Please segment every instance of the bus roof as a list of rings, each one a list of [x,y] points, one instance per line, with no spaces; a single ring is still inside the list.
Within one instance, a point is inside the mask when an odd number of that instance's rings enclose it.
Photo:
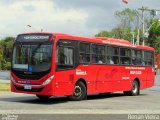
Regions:
[[[126,40],[118,39],[114,38],[100,37],[83,37],[71,35],[62,33],[58,33],[46,32],[34,32],[30,33],[24,33],[20,35],[29,34],[51,34],[55,37],[63,39],[67,39],[78,40],[86,42],[92,42],[102,44],[109,44],[117,46],[129,47],[134,48],[149,50],[154,50],[154,48],[148,46],[136,45],[135,45],[130,42]]]

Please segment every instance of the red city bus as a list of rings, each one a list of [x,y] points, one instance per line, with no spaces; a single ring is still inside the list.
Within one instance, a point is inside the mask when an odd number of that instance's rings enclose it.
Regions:
[[[139,95],[140,90],[154,86],[154,78],[155,74],[154,63],[154,49],[148,46],[134,45],[128,41],[111,38],[100,37],[92,38],[81,37],[64,34],[56,33],[26,33],[18,35],[14,44],[13,50],[13,54],[11,72],[11,92],[21,93],[34,94],[41,99],[45,100],[52,96],[68,96],[72,100],[81,100],[86,99],[88,94],[107,93],[122,91],[128,95]]]

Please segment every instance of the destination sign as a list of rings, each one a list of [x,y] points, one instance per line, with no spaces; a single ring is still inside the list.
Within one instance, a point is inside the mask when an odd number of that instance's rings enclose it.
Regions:
[[[16,41],[21,42],[44,42],[49,41],[52,35],[50,34],[21,34],[23,35],[19,35],[16,40]]]

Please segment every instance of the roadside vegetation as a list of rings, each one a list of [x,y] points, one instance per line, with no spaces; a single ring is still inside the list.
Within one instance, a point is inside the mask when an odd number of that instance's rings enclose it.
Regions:
[[[0,40],[0,70],[9,70],[11,66],[11,62],[12,52],[13,42],[14,44],[15,38],[13,37],[7,37],[7,38]]]
[[[6,92],[10,92],[10,83],[1,83],[0,81],[0,93],[1,93],[4,92],[2,93]]]

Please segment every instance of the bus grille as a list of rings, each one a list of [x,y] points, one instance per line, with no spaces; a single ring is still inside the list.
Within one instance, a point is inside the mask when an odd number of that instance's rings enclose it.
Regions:
[[[33,88],[29,90],[24,89],[23,87],[19,87],[14,85],[16,89],[20,91],[31,92],[40,92],[44,89],[42,88]]]

